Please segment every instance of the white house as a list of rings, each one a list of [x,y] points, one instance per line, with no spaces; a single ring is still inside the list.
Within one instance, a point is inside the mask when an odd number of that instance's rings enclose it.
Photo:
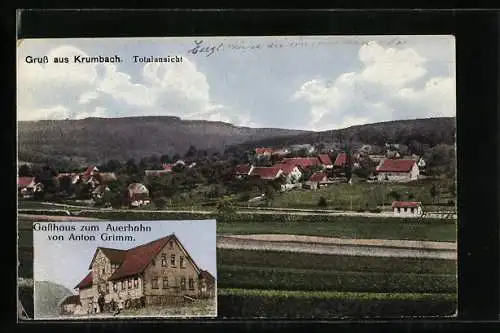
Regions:
[[[280,169],[282,172],[282,174],[285,178],[284,184],[281,187],[282,191],[283,191],[294,188],[300,186],[299,181],[302,176],[302,172],[298,166],[290,163],[285,163],[281,164],[278,164],[273,167]]]
[[[419,176],[419,169],[417,165],[417,161],[410,159],[386,159],[381,161],[378,167],[376,168],[378,181],[408,182],[409,181],[417,180]]]
[[[420,202],[395,201],[392,203],[392,207],[394,215],[394,216],[411,217],[417,217],[422,215],[423,213],[422,206]]]

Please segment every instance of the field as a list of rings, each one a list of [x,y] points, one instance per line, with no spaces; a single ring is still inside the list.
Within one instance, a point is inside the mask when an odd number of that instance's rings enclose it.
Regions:
[[[365,257],[249,250],[217,249],[218,269],[218,313],[220,317],[234,318],[239,317],[305,318],[372,317],[451,315],[455,312],[457,285],[456,261],[435,259]],[[250,214],[218,218],[218,234],[263,234],[278,233],[312,235],[346,238],[368,238],[456,241],[456,223],[430,219],[425,220],[344,216],[295,216]],[[140,220],[216,218],[210,214],[198,214],[122,212],[89,212],[83,215],[113,220]],[[19,220],[20,276],[32,278],[32,238],[31,221]]]
[[[353,257],[299,253],[288,253],[268,251],[236,250],[218,249],[218,260],[219,314],[235,317],[251,317],[269,316],[287,318],[311,318],[380,316],[380,317],[424,315],[452,315],[456,309],[457,276],[456,261],[432,259],[401,258]]]
[[[78,216],[83,217],[100,218],[106,220],[170,220],[217,219],[218,234],[290,234],[345,238],[395,239],[408,240],[447,241],[456,241],[456,221],[452,220],[381,217],[292,215],[278,214],[267,215],[253,214],[242,214],[231,216],[218,216],[214,214],[181,213],[173,212],[160,212],[156,213],[132,212],[84,212]],[[25,230],[30,229],[30,223],[20,221],[20,229]],[[68,215],[68,222],[72,217]]]
[[[390,194],[393,191],[398,193],[403,200],[407,200],[410,193],[414,199],[410,200],[420,201],[426,207],[433,205],[436,203],[447,205],[450,199],[456,204],[456,198],[450,191],[451,181],[440,180],[435,182],[440,191],[440,196],[438,201],[434,202],[431,193],[431,189],[433,182],[423,180],[418,182],[406,183],[393,183],[389,184],[367,183],[338,184],[313,191],[304,189],[292,190],[275,196],[270,204],[273,207],[318,209],[318,203],[321,197],[325,197],[329,209],[350,210],[359,210],[385,207],[389,209],[393,199]],[[450,209],[455,209],[452,205]]]

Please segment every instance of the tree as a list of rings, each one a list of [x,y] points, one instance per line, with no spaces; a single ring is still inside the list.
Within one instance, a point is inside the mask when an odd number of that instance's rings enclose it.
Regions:
[[[160,158],[160,162],[163,163],[171,163],[172,161],[169,156],[168,154],[163,154]]]
[[[44,190],[44,192],[48,194],[52,194],[56,192],[57,190],[57,184],[55,180],[55,175],[56,177],[57,173],[51,166],[47,165],[45,165],[40,172],[36,175],[35,174],[36,182],[42,183]]]
[[[135,174],[139,172],[139,169],[135,162],[136,161],[132,158],[127,161],[125,165],[125,169],[127,174]]]
[[[229,197],[223,197],[218,200],[216,207],[218,214],[225,216],[234,214],[235,213],[235,209]]]
[[[393,190],[389,192],[389,197],[396,201],[399,201],[401,197],[400,193],[394,190]]]
[[[153,198],[153,203],[155,204],[156,208],[162,209],[166,207],[167,203],[168,202],[166,198],[162,197],[155,197],[157,198]]]
[[[439,188],[435,185],[437,184],[433,184],[430,190],[430,194],[432,198],[434,204],[436,200],[437,197],[438,199],[439,193]]]
[[[190,145],[190,146],[185,154],[185,158],[188,159],[190,159],[197,156],[197,149],[194,145]]]
[[[267,185],[265,188],[264,192],[266,200],[269,204],[274,200],[275,196],[275,190],[271,185]]]
[[[31,168],[30,169],[29,165],[24,164],[19,167],[19,172],[18,170],[19,177],[32,177],[33,175]]]
[[[72,184],[72,180],[70,176],[61,176],[59,180],[59,186],[60,190],[64,192],[68,195],[72,195],[74,190]]]
[[[122,167],[122,163],[119,161],[115,159],[111,159],[106,163],[104,167],[106,172],[115,172],[119,171]]]
[[[321,196],[318,202],[318,206],[321,207],[327,207],[328,205],[327,200],[322,196]]]

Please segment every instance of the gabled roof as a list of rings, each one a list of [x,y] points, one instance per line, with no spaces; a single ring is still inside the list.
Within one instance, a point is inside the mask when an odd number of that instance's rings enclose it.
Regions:
[[[201,271],[196,263],[191,257],[177,237],[173,234],[161,238],[150,242],[127,250],[114,249],[110,248],[98,248],[95,253],[89,268],[90,270],[95,257],[99,250],[103,252],[110,261],[111,263],[120,265],[108,279],[110,281],[138,275],[144,271],[154,258],[167,244],[171,240],[176,241],[187,260],[191,261],[198,275]],[[83,289],[92,285],[92,272],[89,272],[87,275],[75,288]]]
[[[411,171],[411,170],[416,163],[416,161],[412,159],[386,159],[378,166],[377,171],[380,172],[407,172]]]
[[[93,281],[92,276],[92,272],[89,272],[79,283],[75,288],[82,289],[92,286]]]
[[[274,167],[282,170],[285,175],[287,175],[291,173],[296,166],[295,164],[291,163],[280,163],[282,164],[277,164],[272,167]]]
[[[416,202],[400,201],[394,201],[392,204],[392,208],[417,208],[422,205],[421,204],[420,202]]]
[[[262,179],[274,179],[278,177],[281,169],[276,167],[255,167],[250,174],[252,176],[258,176]]]
[[[18,177],[17,182],[18,187],[25,187],[29,186],[32,182],[34,182],[35,177]]]
[[[97,171],[99,170],[94,166],[90,166],[85,170],[87,171],[84,171],[82,175],[85,177],[89,177],[92,173],[92,172]]]
[[[201,270],[199,274],[199,278],[205,279],[206,283],[210,285],[215,284],[215,277],[207,271],[205,270]]]
[[[329,155],[327,154],[319,154],[318,157],[320,161],[323,165],[331,165],[333,164]]]
[[[285,158],[283,159],[283,163],[287,164],[291,164],[299,166],[304,169],[311,166],[315,166],[320,165],[320,160],[316,157],[296,157],[294,158]]]
[[[237,165],[235,168],[235,173],[238,174],[243,174],[248,175],[251,169],[251,165]]]
[[[334,163],[334,166],[340,167],[344,167],[347,163],[347,154],[344,152],[340,152],[337,156]]]
[[[115,280],[121,278],[135,275],[141,273],[153,259],[156,254],[158,254],[168,241],[172,239],[172,235],[170,235],[139,246],[125,251],[122,265],[112,274],[109,280]]]
[[[314,172],[309,179],[309,181],[314,182],[319,182],[324,180],[327,176],[324,172]]]
[[[126,250],[115,249],[111,248],[98,247],[95,252],[93,257],[89,265],[88,269],[91,269],[96,256],[99,251],[99,250],[109,259],[112,264],[121,264],[125,258],[125,254]]]

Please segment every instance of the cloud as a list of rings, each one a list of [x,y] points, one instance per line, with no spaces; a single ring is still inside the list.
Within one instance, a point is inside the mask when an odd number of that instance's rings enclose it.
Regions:
[[[106,117],[152,115],[169,115],[178,116],[184,119],[204,119],[242,124],[249,123],[249,119],[243,114],[239,115],[226,106],[212,102],[210,89],[206,76],[196,68],[196,64],[184,57],[182,63],[148,63],[144,65],[136,81],[128,74],[122,71],[114,64],[82,64],[76,63],[56,64],[51,61],[55,57],[68,57],[72,59],[74,55],[88,56],[85,52],[73,46],[62,46],[48,52],[49,64],[30,64],[20,61],[18,69],[18,120],[60,119],[79,119],[87,117]]]
[[[439,116],[455,116],[455,83],[453,71],[449,70],[449,76],[431,77],[427,68],[428,60],[411,48],[399,49],[389,47],[385,48],[375,42],[371,42],[360,47],[358,55],[361,66],[357,71],[342,73],[333,80],[323,79],[314,79],[306,82],[292,95],[292,100],[306,102],[310,110],[311,120],[308,127],[317,130],[323,130],[347,127],[360,124],[399,119],[417,118]]]

